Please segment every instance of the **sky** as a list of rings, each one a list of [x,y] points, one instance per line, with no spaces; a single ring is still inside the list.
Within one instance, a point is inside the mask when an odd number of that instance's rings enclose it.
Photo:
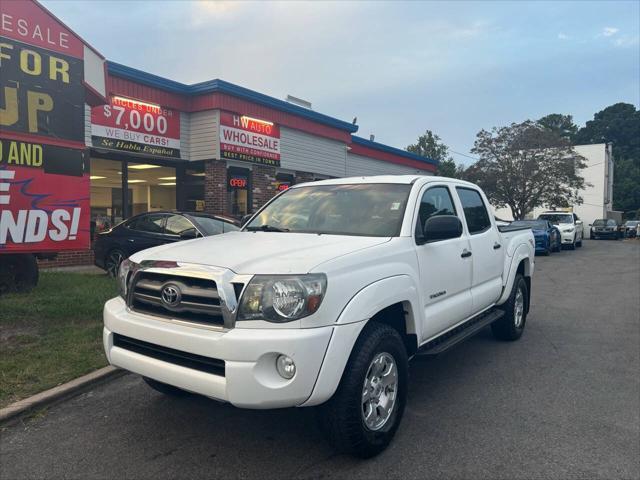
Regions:
[[[425,2],[264,2],[80,1],[46,0],[42,3],[107,59],[185,83],[193,83],[219,78],[282,99],[289,94],[310,101],[316,111],[349,121],[357,117],[358,135],[401,148],[413,143],[427,128],[438,134],[454,153],[456,162],[473,163],[471,149],[478,131],[555,113],[571,114],[581,126],[597,112],[613,103],[625,102],[640,106],[640,1]]]

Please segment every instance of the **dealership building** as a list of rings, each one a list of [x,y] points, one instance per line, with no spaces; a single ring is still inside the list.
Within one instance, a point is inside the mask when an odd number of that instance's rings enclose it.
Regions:
[[[90,153],[90,210],[92,235],[136,214],[151,211],[178,209],[228,215],[238,218],[255,211],[277,193],[296,183],[339,177],[390,174],[411,174],[434,175],[438,162],[393,147],[356,136],[357,125],[314,111],[309,103],[293,98],[281,100],[218,79],[191,85],[187,85],[113,62],[106,62],[106,92],[109,103],[92,107],[86,106],[85,141]],[[56,260],[44,264],[67,265],[92,262],[91,251],[61,252]]]

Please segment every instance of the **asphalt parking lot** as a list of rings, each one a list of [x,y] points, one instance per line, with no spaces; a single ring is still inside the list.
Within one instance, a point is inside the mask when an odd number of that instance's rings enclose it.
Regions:
[[[368,462],[335,454],[317,430],[313,410],[244,411],[197,396],[173,400],[148,389],[138,376],[128,375],[2,429],[0,443],[0,479],[43,478],[316,478],[367,478],[640,478],[640,241],[623,241],[584,241],[584,248],[537,258],[532,308],[525,334],[519,343],[501,343],[494,341],[488,328],[461,346],[434,360],[412,362],[409,403],[401,428],[389,450]]]

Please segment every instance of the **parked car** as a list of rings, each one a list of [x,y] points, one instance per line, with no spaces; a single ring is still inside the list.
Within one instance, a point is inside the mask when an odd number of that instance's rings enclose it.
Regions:
[[[509,226],[498,228],[488,209],[488,199],[477,186],[460,180],[414,175],[346,178],[294,185],[271,200],[238,232],[153,248],[136,254],[122,263],[118,276],[120,295],[106,303],[104,310],[104,346],[109,363],[144,376],[151,387],[166,394],[193,392],[241,407],[261,409],[320,405],[323,429],[336,448],[365,458],[385,450],[400,424],[408,394],[408,359],[417,355],[436,355],[490,324],[495,338],[510,341],[520,339],[526,324],[534,265],[534,236],[529,228]]]
[[[623,237],[624,233],[617,221],[613,219],[597,219],[590,225],[591,229],[590,232],[591,238],[596,240],[602,238],[615,239],[619,239]]]
[[[560,231],[562,244],[572,250],[582,246],[584,232],[583,231],[583,223],[575,213],[554,211],[541,213],[538,217],[539,220],[547,220],[552,224],[557,226]]]
[[[627,238],[635,238],[639,236],[640,228],[640,221],[636,220],[630,220],[624,223],[624,236]]]
[[[521,220],[512,222],[512,226],[520,226],[530,228],[532,229],[535,240],[535,252],[549,255],[553,252],[559,252],[561,249],[561,235],[559,229],[547,220]]]
[[[133,254],[142,250],[156,246],[194,238],[221,234],[227,232],[240,230],[239,223],[231,218],[206,214],[199,212],[157,211],[137,215],[104,232],[98,233],[94,243],[95,265],[107,271],[110,275],[115,276],[121,262]]]

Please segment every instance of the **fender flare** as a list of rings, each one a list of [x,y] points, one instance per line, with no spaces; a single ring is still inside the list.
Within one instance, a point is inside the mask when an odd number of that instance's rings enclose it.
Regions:
[[[505,264],[505,270],[503,274],[503,278],[506,278],[501,296],[496,303],[497,305],[501,305],[507,301],[511,293],[511,291],[515,278],[519,264],[525,259],[525,276],[531,276],[532,272],[531,257],[532,259],[532,248],[525,243],[521,243],[516,249],[509,265]]]
[[[367,323],[375,314],[392,305],[399,303],[405,304],[407,333],[416,333],[418,323],[415,318],[415,314],[419,311],[419,298],[418,289],[409,275],[398,275],[385,278],[368,285],[356,293],[342,311],[334,325],[332,334],[315,384],[310,396],[301,406],[314,406],[324,403],[333,396],[342,378],[343,373],[354,346],[361,332]]]

